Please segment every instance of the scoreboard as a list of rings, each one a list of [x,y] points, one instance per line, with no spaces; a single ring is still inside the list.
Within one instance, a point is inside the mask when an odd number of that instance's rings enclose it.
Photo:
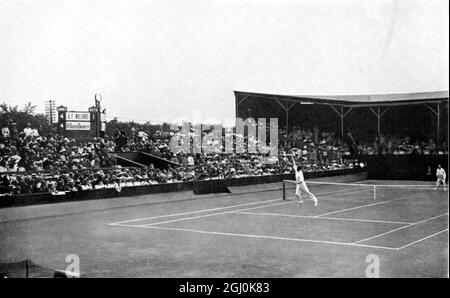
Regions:
[[[62,135],[71,137],[80,138],[89,138],[97,136],[103,136],[106,129],[106,114],[95,109],[91,111],[68,111],[61,107],[58,111],[58,133]]]

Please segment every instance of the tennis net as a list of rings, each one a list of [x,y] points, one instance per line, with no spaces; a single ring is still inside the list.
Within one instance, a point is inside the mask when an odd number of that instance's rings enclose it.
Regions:
[[[306,181],[307,188],[318,197],[326,195],[327,197],[330,196],[343,197],[348,194],[349,195],[353,194],[358,195],[359,198],[363,198],[375,200],[387,200],[400,195],[405,196],[417,194],[423,192],[433,192],[437,186],[433,183],[413,184],[376,184],[354,183],[327,182],[317,181]],[[295,196],[296,186],[296,181],[292,180],[283,180],[283,200],[286,200]],[[443,191],[442,186],[439,191]]]
[[[61,270],[57,270],[46,267],[35,263],[28,259],[22,261],[6,263],[0,263],[0,278],[58,278],[79,277],[79,275],[75,275],[69,272]]]

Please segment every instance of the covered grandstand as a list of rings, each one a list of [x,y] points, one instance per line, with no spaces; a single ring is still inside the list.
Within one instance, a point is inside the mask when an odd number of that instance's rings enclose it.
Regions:
[[[403,135],[408,135],[415,139],[434,138],[438,144],[444,142],[448,143],[448,135],[440,132],[448,130],[448,106],[449,100],[448,91],[365,95],[287,95],[234,91],[235,95],[236,116],[245,119],[249,117],[258,118],[278,118],[280,127],[284,127],[287,131],[294,127],[308,127],[317,126],[330,131],[335,131],[343,138],[345,130],[350,129],[354,135],[363,138],[379,136],[385,133]]]

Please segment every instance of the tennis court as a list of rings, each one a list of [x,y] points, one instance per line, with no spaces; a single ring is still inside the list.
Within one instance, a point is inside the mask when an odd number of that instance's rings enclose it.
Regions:
[[[380,258],[380,277],[448,277],[448,191],[434,191],[431,182],[410,183],[391,181],[364,181],[360,183],[327,183],[310,181],[309,188],[319,198],[319,206],[315,208],[309,199],[300,206],[294,196],[294,184],[286,183],[284,201],[281,183],[274,184],[262,191],[254,191],[249,187],[233,194],[208,195],[185,198],[180,194],[154,202],[154,198],[131,198],[132,205],[109,205],[113,201],[64,203],[64,213],[38,217],[10,220],[0,223],[2,236],[1,261],[24,257],[55,267],[63,267],[66,254],[80,255],[81,275],[89,277],[324,277],[365,277],[367,255],[374,254]],[[75,209],[80,204],[97,204],[94,211],[88,207]]]

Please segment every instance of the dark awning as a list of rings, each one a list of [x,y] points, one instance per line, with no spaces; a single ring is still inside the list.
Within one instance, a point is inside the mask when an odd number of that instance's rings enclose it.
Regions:
[[[415,93],[380,94],[366,95],[287,95],[234,91],[236,99],[236,103],[248,97],[255,98],[263,98],[267,99],[291,101],[292,102],[321,104],[330,105],[338,105],[350,107],[362,107],[385,106],[410,105],[412,104],[439,103],[444,101],[448,102],[448,91],[423,92]]]

